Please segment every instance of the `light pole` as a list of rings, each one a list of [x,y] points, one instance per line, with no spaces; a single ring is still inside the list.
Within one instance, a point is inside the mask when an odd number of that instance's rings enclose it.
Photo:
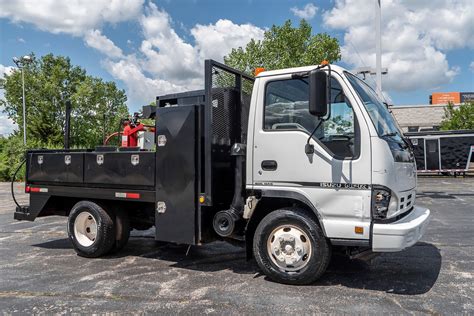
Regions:
[[[376,91],[379,97],[382,98],[382,73],[381,48],[381,7],[380,0],[375,0],[375,13],[376,45]]]
[[[24,66],[32,62],[32,60],[31,56],[26,55],[24,56],[19,58],[15,57],[13,57],[13,61],[21,71],[22,79],[22,92],[23,114],[23,138],[24,144],[26,147],[26,108],[25,91],[24,70]]]

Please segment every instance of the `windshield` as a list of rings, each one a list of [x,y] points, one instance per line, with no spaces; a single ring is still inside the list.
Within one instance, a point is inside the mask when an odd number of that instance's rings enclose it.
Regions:
[[[380,100],[373,89],[357,77],[351,74],[346,72],[346,76],[357,93],[363,102],[380,137],[391,136],[403,137],[397,125],[387,108]]]

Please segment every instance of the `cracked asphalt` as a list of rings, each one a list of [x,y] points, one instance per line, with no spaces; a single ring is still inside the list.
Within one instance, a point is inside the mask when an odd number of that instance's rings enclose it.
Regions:
[[[85,259],[76,255],[67,239],[66,230],[66,218],[56,216],[37,219],[34,223],[13,221],[14,207],[8,183],[0,183],[0,312],[4,314],[17,313],[133,313],[150,312],[168,314],[279,314],[340,313],[377,314],[382,313],[405,314],[419,313],[434,314],[474,314],[474,308],[474,206],[474,178],[450,178],[430,177],[420,178],[417,203],[432,210],[432,219],[423,239],[413,247],[398,253],[383,254],[368,262],[334,257],[325,275],[312,286],[289,286],[271,282],[260,273],[254,261],[246,261],[244,250],[221,242],[191,248],[186,257],[187,247],[173,244],[159,244],[153,241],[153,231],[141,232],[133,231],[129,243],[119,255],[95,259]],[[15,184],[20,202],[27,205],[27,196],[22,194],[23,184]]]

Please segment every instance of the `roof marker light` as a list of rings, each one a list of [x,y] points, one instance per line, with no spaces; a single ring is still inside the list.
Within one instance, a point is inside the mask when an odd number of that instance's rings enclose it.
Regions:
[[[255,67],[254,75],[257,76],[262,72],[265,71],[265,68],[261,67],[257,67],[256,69]]]

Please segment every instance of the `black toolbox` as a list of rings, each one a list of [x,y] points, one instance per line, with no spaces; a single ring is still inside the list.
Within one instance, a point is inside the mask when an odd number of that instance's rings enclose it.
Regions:
[[[84,177],[84,152],[55,152],[29,152],[27,158],[27,180],[32,183],[38,182],[67,183],[83,183]]]

